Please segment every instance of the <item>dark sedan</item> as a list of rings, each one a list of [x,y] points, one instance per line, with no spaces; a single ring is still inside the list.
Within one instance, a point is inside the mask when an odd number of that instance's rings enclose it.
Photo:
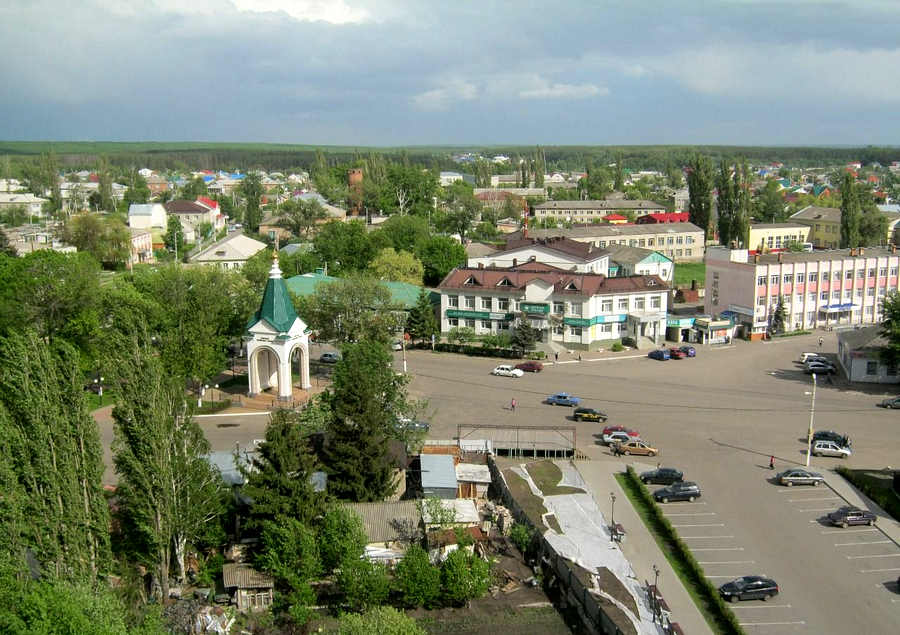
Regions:
[[[880,408],[881,407],[889,409],[900,409],[900,397],[893,397],[884,400],[878,404]]]
[[[688,356],[685,352],[678,348],[674,348],[669,351],[671,359],[683,359]]]
[[[607,422],[608,416],[604,413],[591,408],[576,408],[574,411],[573,416],[576,421],[588,421]]]
[[[735,602],[739,600],[746,600],[757,599],[765,601],[769,598],[776,596],[779,592],[779,588],[777,584],[774,580],[760,576],[743,576],[725,584],[720,587],[719,591],[722,598],[731,602]]]
[[[658,349],[648,353],[648,358],[655,359],[661,361],[666,361],[670,359],[670,354],[669,350],[665,349]]]
[[[833,524],[845,528],[852,525],[874,525],[877,518],[875,514],[867,510],[863,510],[853,506],[846,506],[828,514],[828,519]]]
[[[817,441],[831,441],[837,444],[841,447],[851,447],[851,441],[848,436],[831,430],[819,430],[814,433],[812,438],[813,444]]]
[[[684,500],[692,502],[701,496],[701,491],[699,485],[694,482],[676,482],[667,487],[656,490],[653,494],[656,502],[667,503],[671,501]]]
[[[540,372],[543,368],[542,363],[537,361],[527,361],[518,364],[514,367],[525,372]]]
[[[669,485],[683,481],[683,472],[673,468],[662,467],[657,469],[641,473],[640,476],[641,481],[646,484],[648,483],[665,485]]]
[[[679,350],[685,353],[689,357],[696,357],[696,349],[692,346],[685,345],[680,347]]]

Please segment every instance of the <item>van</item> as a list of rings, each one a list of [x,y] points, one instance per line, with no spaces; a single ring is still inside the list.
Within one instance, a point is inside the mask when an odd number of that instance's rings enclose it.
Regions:
[[[806,242],[801,244],[804,252],[812,252],[813,250],[813,243]]]

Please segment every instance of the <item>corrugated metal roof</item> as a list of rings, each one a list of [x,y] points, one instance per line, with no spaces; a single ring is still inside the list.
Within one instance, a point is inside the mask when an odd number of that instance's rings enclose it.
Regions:
[[[466,482],[485,483],[491,483],[492,481],[489,467],[485,465],[465,463],[460,463],[456,465],[456,477],[458,481]]]
[[[451,455],[433,454],[422,454],[419,456],[421,469],[421,482],[423,489],[440,488],[451,488],[455,490],[457,486],[456,470],[454,464],[454,459]]]
[[[348,503],[344,505],[359,515],[363,523],[369,543],[388,542],[407,538],[410,527],[418,530],[421,520],[415,501],[409,500],[405,501],[389,501],[365,503]]]
[[[273,578],[269,575],[263,572],[258,571],[249,565],[242,563],[227,563],[223,565],[223,583],[225,588],[274,588],[274,583]]]

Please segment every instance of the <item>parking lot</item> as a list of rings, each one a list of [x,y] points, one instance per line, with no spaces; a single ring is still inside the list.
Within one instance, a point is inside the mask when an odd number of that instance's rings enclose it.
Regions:
[[[818,335],[791,338],[772,343],[742,343],[719,349],[698,348],[698,358],[660,362],[632,352],[617,357],[546,366],[543,372],[516,379],[488,375],[497,361],[416,351],[407,353],[413,394],[428,399],[433,438],[454,438],[457,423],[575,426],[579,449],[599,461],[611,459],[608,449],[595,441],[602,425],[571,421],[571,409],[542,404],[548,394],[565,391],[582,398],[582,405],[607,412],[610,422],[638,429],[644,439],[661,449],[658,458],[635,460],[677,467],[703,487],[703,497],[694,503],[668,503],[665,511],[717,585],[740,575],[759,574],[774,578],[780,585],[780,595],[767,602],[750,601],[734,604],[736,614],[749,632],[770,633],[892,633],[900,621],[900,595],[894,583],[900,573],[900,548],[878,529],[828,527],[819,519],[845,502],[830,487],[783,487],[773,483],[767,460],[774,454],[777,471],[805,462],[805,439],[809,420],[811,381],[794,362],[801,351],[817,349]],[[832,429],[851,435],[855,454],[848,459],[812,458],[812,469],[827,473],[835,466],[880,467],[900,462],[900,413],[874,407],[894,389],[862,391],[838,379],[820,383],[816,396],[815,429]],[[830,333],[822,350],[827,353],[837,345]],[[518,401],[515,413],[507,407],[512,397]]]

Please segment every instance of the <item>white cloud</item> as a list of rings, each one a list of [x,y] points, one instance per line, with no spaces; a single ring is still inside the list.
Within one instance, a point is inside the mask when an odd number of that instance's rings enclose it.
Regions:
[[[238,10],[260,13],[271,12],[282,12],[297,20],[314,22],[321,21],[333,24],[361,23],[369,20],[371,16],[365,9],[349,6],[345,0],[231,0]]]
[[[506,73],[495,77],[482,77],[471,79],[452,78],[444,81],[440,86],[414,96],[412,100],[417,107],[426,110],[443,110],[449,108],[454,102],[478,100],[493,102],[507,100],[511,98],[535,100],[568,99],[582,99],[600,95],[604,96],[609,94],[609,89],[589,83],[576,84],[554,83],[539,75],[528,73],[510,74]]]
[[[464,101],[470,101],[477,98],[479,91],[475,84],[459,79],[450,79],[440,87],[415,95],[412,100],[415,105],[424,110],[446,110],[453,102]]]
[[[579,84],[550,83],[545,80],[541,80],[540,85],[530,88],[524,89],[519,91],[519,97],[526,99],[581,99],[598,95],[608,95],[610,90],[589,83]]]

